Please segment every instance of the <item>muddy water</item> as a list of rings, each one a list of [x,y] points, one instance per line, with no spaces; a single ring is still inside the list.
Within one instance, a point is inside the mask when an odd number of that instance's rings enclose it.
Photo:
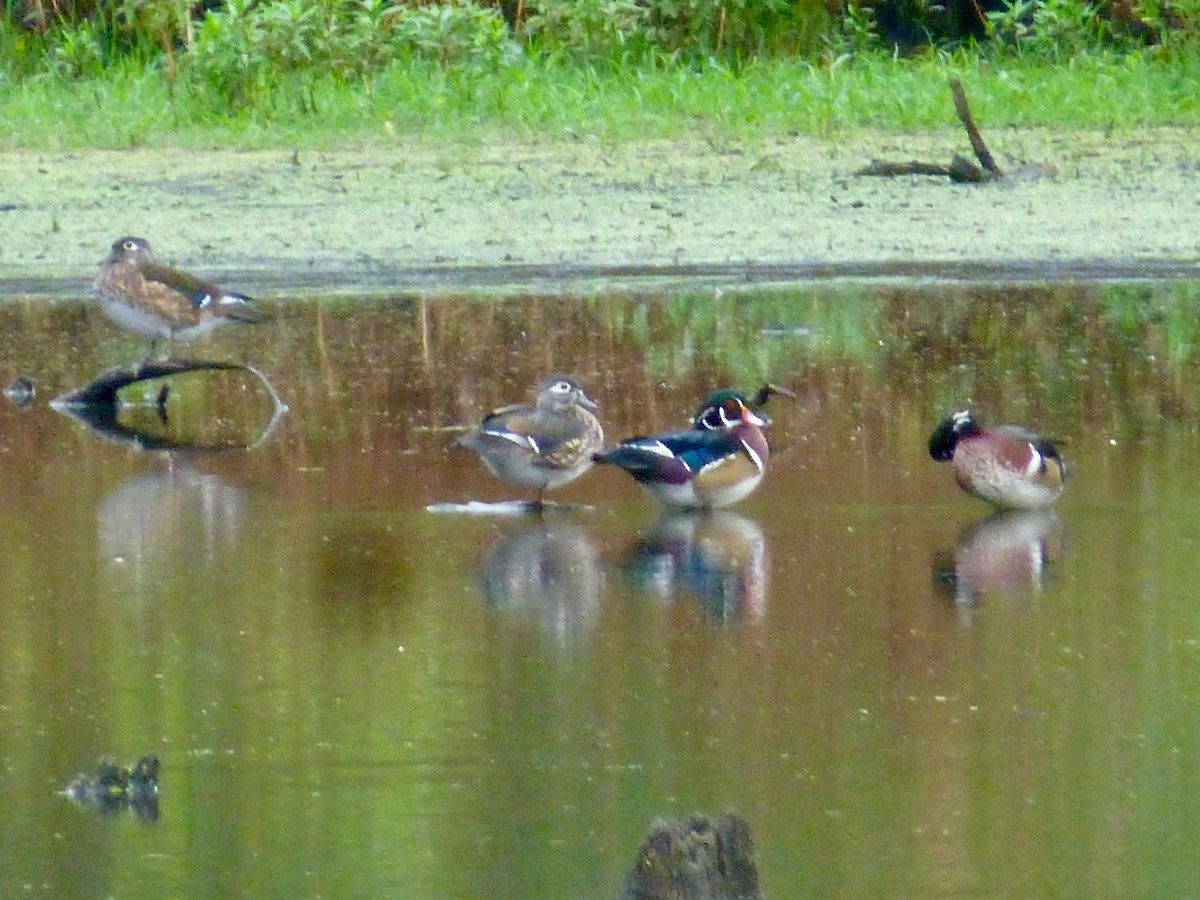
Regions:
[[[3,741],[0,895],[147,897],[614,897],[653,818],[736,808],[753,827],[768,896],[1179,896],[1193,890],[1200,828],[1200,604],[1196,602],[1200,391],[1193,373],[1200,340],[1200,287],[1180,282],[1129,286],[827,288],[628,297],[279,302],[274,323],[196,344],[193,354],[254,362],[291,408],[262,445],[249,452],[147,454],[48,409],[45,400],[142,351],[81,304],[4,304],[5,380],[28,374],[39,391],[31,409],[0,404],[0,513],[7,559],[0,571],[0,731]],[[680,424],[710,386],[777,380],[799,396],[772,402],[772,468],[762,489],[737,508],[706,519],[666,517],[617,471],[593,471],[554,498],[577,507],[537,518],[428,513],[428,505],[519,497],[451,446],[454,430],[558,368],[580,373],[612,438]],[[968,402],[989,419],[1022,422],[1061,437],[1077,472],[1053,513],[994,519],[927,456],[924,443],[939,416]],[[128,761],[153,751],[163,760],[158,822],[75,807],[55,792],[103,752]],[[253,381],[194,379],[173,386],[164,423],[152,414],[142,421],[186,435],[257,433],[270,408]]]

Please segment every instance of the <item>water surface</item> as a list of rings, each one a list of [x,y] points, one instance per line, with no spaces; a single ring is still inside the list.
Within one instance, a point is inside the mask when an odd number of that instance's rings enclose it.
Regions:
[[[897,288],[884,285],[712,291],[656,296],[280,301],[277,320],[186,348],[194,355],[252,362],[269,376],[291,411],[252,452],[140,453],[48,408],[45,400],[145,351],[80,303],[0,305],[7,350],[1,380],[27,374],[39,390],[31,409],[0,403],[0,513],[8,559],[0,571],[0,796],[5,800],[0,895],[136,897],[614,897],[653,819],[735,808],[752,824],[767,896],[1171,896],[1194,890],[1200,834],[1200,605],[1197,601],[1200,287],[1164,284]],[[537,517],[431,514],[432,504],[521,498],[452,445],[456,427],[514,399],[549,370],[575,371],[599,402],[610,439],[680,425],[710,387],[778,381],[800,396],[771,402],[773,463],[763,488],[738,507],[709,518],[667,517],[618,471],[594,471],[554,496],[572,508]],[[996,519],[926,455],[925,441],[941,415],[969,403],[987,420],[1022,422],[1061,438],[1076,473],[1053,513]],[[159,821],[76,808],[55,792],[103,753],[128,761],[153,751],[163,760]],[[198,379],[176,384],[167,403],[169,428],[191,435],[257,434],[266,407],[253,381]]]

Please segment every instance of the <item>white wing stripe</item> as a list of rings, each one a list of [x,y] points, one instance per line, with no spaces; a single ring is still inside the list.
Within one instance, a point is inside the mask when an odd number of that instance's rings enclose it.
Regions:
[[[660,441],[652,440],[631,442],[627,446],[665,457],[670,458],[674,456],[671,450],[664,444]]]
[[[489,436],[503,439],[514,443],[521,447],[530,449],[536,454],[540,453],[540,449],[537,443],[532,437],[515,433],[510,431],[498,430],[484,430],[482,433]]]

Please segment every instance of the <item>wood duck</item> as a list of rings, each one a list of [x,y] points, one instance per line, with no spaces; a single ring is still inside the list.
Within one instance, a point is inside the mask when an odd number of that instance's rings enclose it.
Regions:
[[[184,272],[157,264],[147,241],[136,237],[122,237],[114,242],[93,284],[94,291],[99,295],[105,315],[126,330],[151,339],[153,348],[159,339],[188,341],[229,323],[255,324],[266,320],[266,314],[252,304],[251,298],[227,291]]]
[[[951,462],[957,483],[965,491],[1002,509],[1029,509],[1045,507],[1055,502],[1062,492],[1069,470],[1054,441],[1037,435],[1019,426],[1004,425],[985,428],[973,416],[968,409],[949,415],[934,431],[929,442],[929,452],[934,461]]]
[[[764,476],[769,457],[769,448],[761,429],[766,423],[736,391],[717,391],[706,399],[694,419],[695,425],[690,429],[628,439],[607,452],[597,454],[596,461],[617,466],[627,472],[649,493],[665,506],[695,509],[710,509],[727,506],[740,501],[753,492]]]
[[[458,438],[457,444],[478,454],[489,470],[502,481],[516,486],[537,489],[537,507],[543,506],[545,492],[576,480],[591,467],[594,454],[603,446],[603,429],[592,412],[599,407],[588,396],[575,378],[555,374],[537,383],[535,405],[510,405],[490,412],[478,427]]]

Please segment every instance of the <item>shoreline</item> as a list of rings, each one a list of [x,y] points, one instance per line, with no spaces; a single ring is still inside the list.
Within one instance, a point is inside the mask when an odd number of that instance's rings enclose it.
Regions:
[[[7,236],[0,249],[0,296],[85,289],[112,240],[127,233],[149,238],[161,262],[220,278],[261,296],[336,292],[492,290],[539,284],[634,284],[706,278],[728,283],[832,278],[949,279],[1191,277],[1200,273],[1200,128],[1159,128],[1111,141],[1101,133],[1014,128],[988,134],[990,145],[1007,172],[1025,163],[1050,163],[1055,177],[1011,177],[987,185],[958,185],[937,177],[872,178],[852,174],[872,159],[945,161],[967,149],[960,129],[921,134],[860,134],[844,141],[789,136],[751,144],[653,141],[607,146],[585,140],[446,145],[410,139],[339,152],[146,150],[0,154],[0,221]]]

